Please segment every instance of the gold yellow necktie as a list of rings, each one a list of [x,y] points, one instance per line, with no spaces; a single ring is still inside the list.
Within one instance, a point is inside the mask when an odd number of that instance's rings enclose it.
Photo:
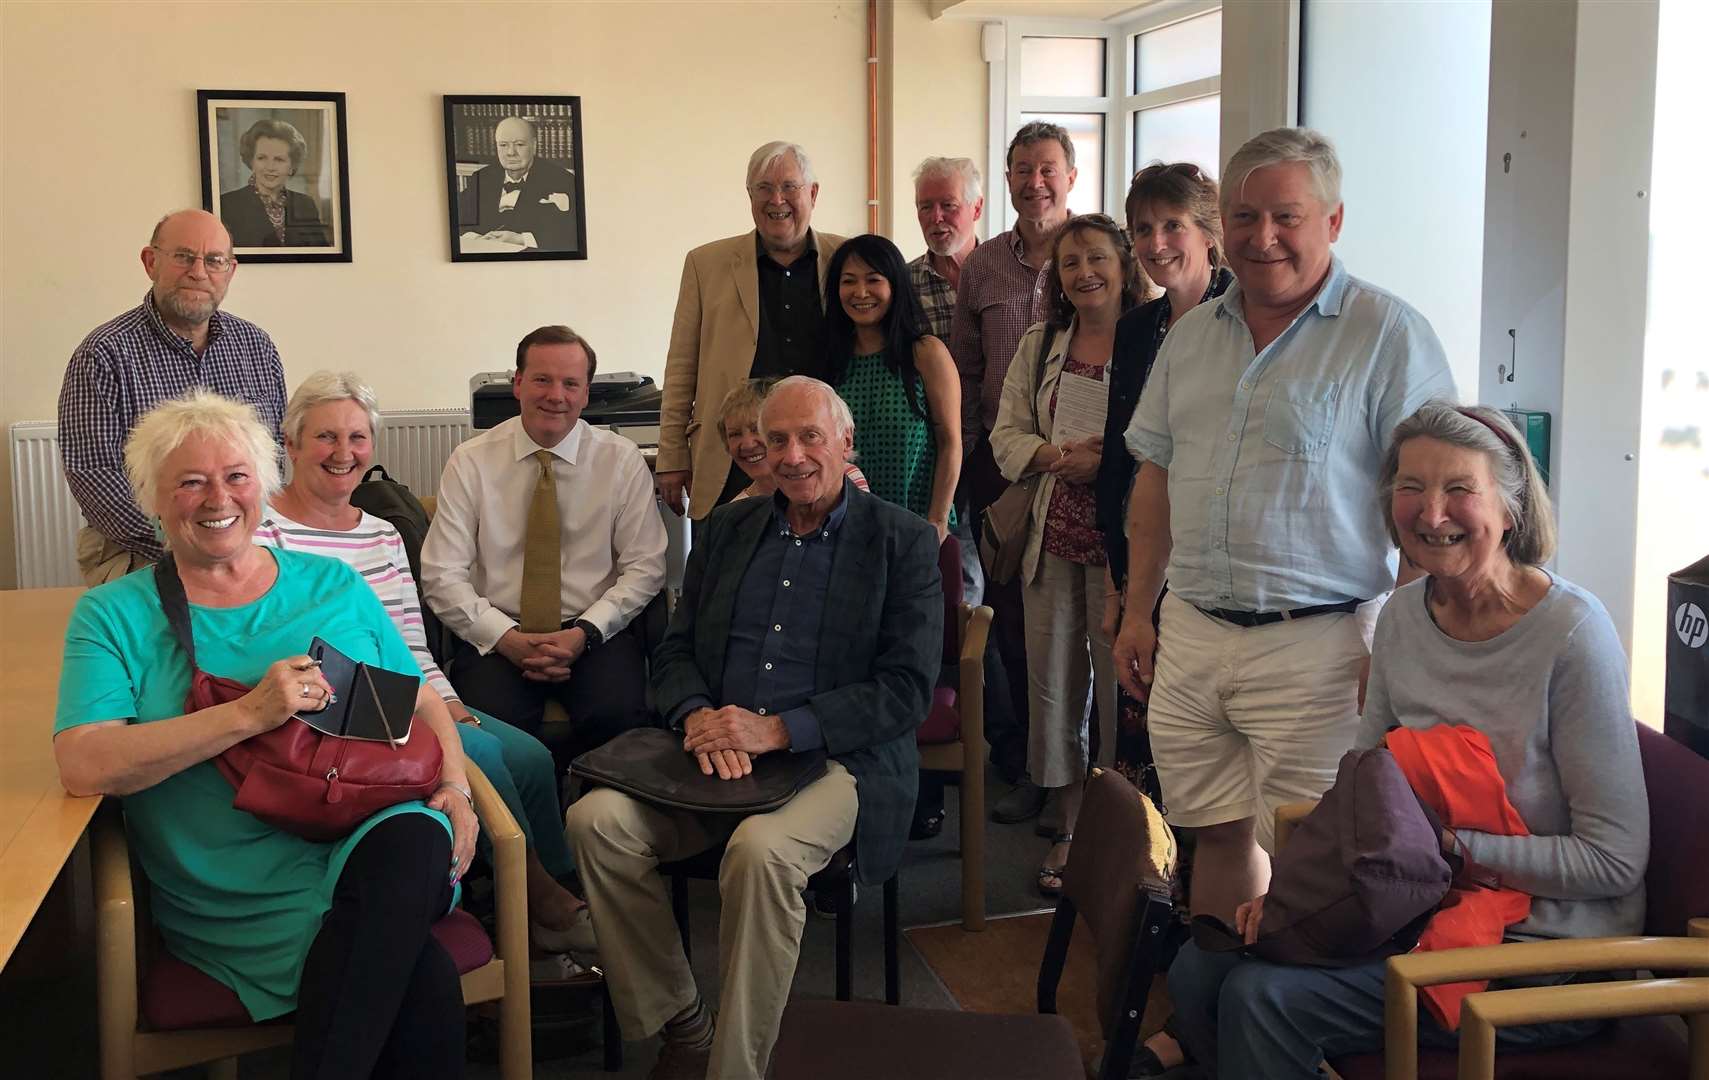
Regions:
[[[520,604],[520,628],[527,633],[550,633],[561,629],[561,518],[552,471],[552,453],[546,450],[538,450],[533,455],[540,467],[540,473],[529,508],[525,541]]]

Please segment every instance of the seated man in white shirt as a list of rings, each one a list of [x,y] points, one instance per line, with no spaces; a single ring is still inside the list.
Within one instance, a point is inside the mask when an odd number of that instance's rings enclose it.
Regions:
[[[592,347],[566,326],[546,326],[529,333],[518,345],[513,387],[521,414],[465,442],[453,452],[443,473],[435,516],[422,550],[422,577],[426,601],[460,640],[446,673],[464,701],[538,735],[547,699],[562,703],[575,729],[570,755],[599,745],[621,731],[646,724],[644,646],[631,623],[664,586],[666,539],[645,460],[633,442],[580,420],[597,362]]]

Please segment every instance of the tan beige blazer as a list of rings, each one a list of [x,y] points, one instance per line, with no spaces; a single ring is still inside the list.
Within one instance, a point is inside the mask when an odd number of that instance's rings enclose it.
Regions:
[[[703,520],[711,510],[728,476],[730,461],[713,415],[729,391],[751,372],[756,346],[760,311],[755,231],[696,247],[687,254],[667,354],[661,405],[661,432],[656,471],[692,470],[690,517]],[[845,238],[813,230],[811,234],[817,250],[821,297],[830,260]]]

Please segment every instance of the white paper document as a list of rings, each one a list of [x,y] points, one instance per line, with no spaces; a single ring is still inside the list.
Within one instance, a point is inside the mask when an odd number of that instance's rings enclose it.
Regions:
[[[461,252],[465,254],[482,253],[517,253],[526,250],[525,245],[487,239],[484,235],[470,231],[462,234],[459,238]]]
[[[1104,435],[1108,406],[1108,384],[1093,378],[1066,372],[1059,381],[1053,423],[1052,443],[1061,447],[1071,440],[1081,440]]]

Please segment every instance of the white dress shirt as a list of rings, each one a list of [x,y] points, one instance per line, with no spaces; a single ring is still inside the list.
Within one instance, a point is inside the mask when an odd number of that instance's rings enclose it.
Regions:
[[[651,476],[640,450],[630,440],[579,421],[555,448],[539,447],[526,433],[519,418],[512,418],[458,446],[443,472],[435,516],[422,549],[422,581],[428,603],[452,631],[486,655],[518,621],[528,512],[540,473],[531,455],[545,448],[550,451],[563,532],[561,547],[561,620],[586,619],[607,638],[622,630],[664,586],[667,536],[656,504]]]

